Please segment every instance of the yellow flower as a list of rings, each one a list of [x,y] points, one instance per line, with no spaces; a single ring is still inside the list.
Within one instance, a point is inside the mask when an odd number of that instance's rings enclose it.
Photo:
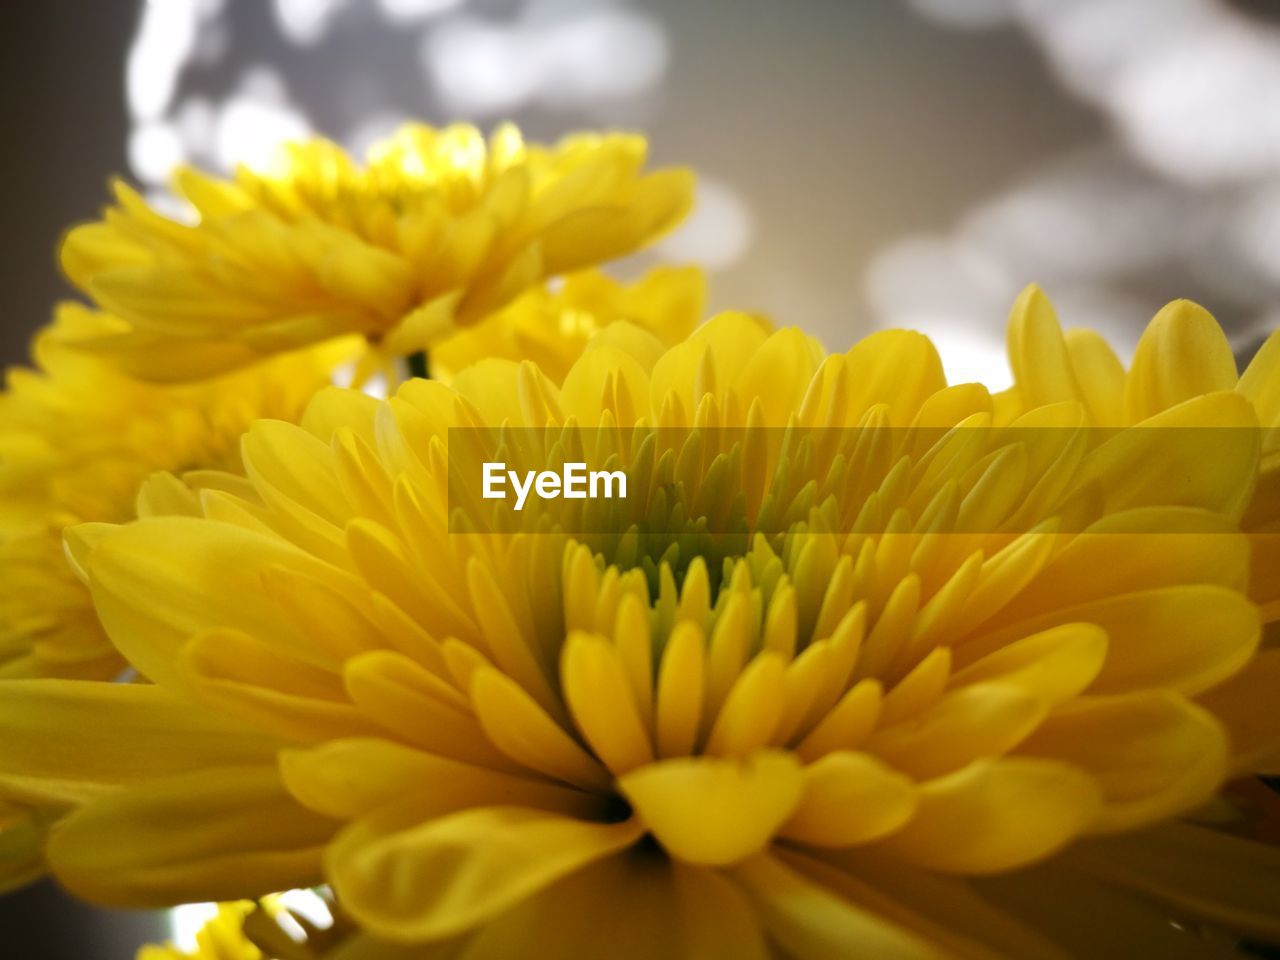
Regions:
[[[412,380],[384,404],[350,391],[321,391],[298,426],[262,420],[243,443],[249,489],[207,491],[201,515],[79,526],[67,541],[113,643],[154,686],[34,680],[0,684],[0,778],[21,777],[30,792],[97,791],[50,839],[49,859],[62,882],[89,899],[132,905],[243,897],[326,881],[367,935],[352,956],[399,956],[388,942],[475,960],[517,957],[627,957],[1098,956],[1137,942],[1156,956],[1195,949],[1168,921],[1204,925],[1228,938],[1280,939],[1271,897],[1280,874],[1277,852],[1175,819],[1203,804],[1242,759],[1223,720],[1197,702],[1254,662],[1260,617],[1246,594],[1249,543],[1236,527],[1259,468],[1257,417],[1249,400],[1231,391],[1207,391],[1095,444],[1079,402],[1031,402],[1009,431],[989,430],[997,405],[980,385],[946,386],[933,345],[917,333],[883,331],[832,357],[801,332],[723,314],[668,351],[639,329],[600,332],[558,386],[531,364],[486,360],[444,384]],[[513,456],[536,443],[627,466],[631,496],[585,508],[575,535],[553,529],[575,515],[539,504],[514,532],[496,533],[501,508],[452,503],[450,428],[495,426]],[[1185,445],[1159,441],[1181,427],[1196,435]]]
[[[282,357],[249,370],[192,386],[158,386],[133,380],[71,345],[119,327],[112,318],[69,303],[59,308],[54,323],[37,337],[34,351],[38,369],[10,368],[0,403],[0,558],[6,574],[0,584],[0,676],[50,676],[111,678],[125,666],[100,629],[87,592],[66,563],[61,541],[63,527],[86,521],[121,522],[135,517],[140,484],[156,471],[185,472],[239,469],[239,439],[250,423],[264,417],[296,420],[316,390],[330,382],[331,370],[349,343]]]
[[[531,360],[552,380],[559,385],[592,336],[607,325],[624,320],[656,337],[660,345],[667,348],[687,337],[704,314],[707,281],[699,269],[662,267],[650,271],[636,283],[625,284],[592,270],[567,277],[559,291],[542,288],[527,293],[505,309],[472,326],[454,332],[430,351],[431,378],[449,380],[458,372],[483,359]]]
[[[1102,337],[1086,328],[1063,332],[1051,303],[1039,288],[1029,287],[1018,300],[1007,342],[1016,385],[995,401],[1005,421],[1037,407],[1061,403],[1079,405],[1087,423],[1101,428],[1134,425],[1214,394],[1235,394],[1248,402],[1261,429],[1259,469],[1247,505],[1234,512],[1250,542],[1249,593],[1269,627],[1265,648],[1246,668],[1202,699],[1229,722],[1245,765],[1280,773],[1280,753],[1267,748],[1274,743],[1275,713],[1272,702],[1280,682],[1280,331],[1269,337],[1243,375],[1238,376],[1233,351],[1220,326],[1204,308],[1187,300],[1173,301],[1155,316],[1140,340],[1128,372]]]
[[[242,169],[228,182],[183,169],[177,176],[177,191],[199,214],[193,226],[163,217],[123,183],[116,186],[117,203],[102,220],[71,230],[62,248],[62,264],[71,280],[128,326],[88,345],[135,375],[152,380],[186,380],[229,369],[270,353],[353,333],[363,334],[383,358],[413,353],[435,343],[453,327],[477,322],[548,277],[575,271],[637,250],[679,221],[691,202],[692,176],[676,169],[641,175],[647,143],[634,134],[575,135],[550,148],[525,144],[513,126],[497,127],[487,144],[475,127],[408,125],[372,148],[363,168],[330,142],[317,140],[288,147],[277,168],[262,173]]]
[[[89,520],[122,522],[142,513],[195,510],[191,490],[164,477],[144,483],[155,470],[185,473],[197,485],[202,471],[238,470],[240,437],[251,422],[260,417],[298,418],[314,391],[329,382],[331,369],[346,348],[339,344],[279,358],[196,386],[159,386],[135,381],[67,344],[118,327],[113,319],[70,303],[59,308],[54,323],[39,334],[34,348],[38,369],[11,368],[0,402],[0,653],[0,676],[112,679],[128,665],[104,635],[87,590],[67,563],[61,539],[64,527]],[[0,889],[21,886],[43,870],[42,844],[50,827],[64,811],[87,797],[79,788],[31,793],[21,779],[0,779]]]
[[[374,960],[378,947],[368,943],[340,912],[328,897],[307,893],[312,902],[304,912],[289,906],[289,895],[264,897],[260,902],[242,901],[218,904],[216,914],[196,931],[196,952],[186,951],[172,944],[143,946],[135,960],[327,960]],[[383,960],[392,960],[382,953]]]
[[[265,960],[265,955],[247,936],[244,928],[246,921],[258,907],[251,901],[219,904],[217,915],[209,920],[196,934],[197,945],[194,951],[188,951],[171,944],[145,946],[138,952],[136,960]]]

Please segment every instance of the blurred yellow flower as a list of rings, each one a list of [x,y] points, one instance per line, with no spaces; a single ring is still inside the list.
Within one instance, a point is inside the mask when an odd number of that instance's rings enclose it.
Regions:
[[[430,351],[431,377],[445,380],[482,359],[531,360],[552,380],[559,385],[590,339],[602,328],[622,320],[655,336],[660,347],[669,347],[687,337],[704,315],[707,279],[697,267],[658,267],[632,284],[623,284],[599,272],[589,271],[568,276],[559,290],[540,288],[529,292],[504,309],[472,326],[454,332]],[[614,332],[626,336],[626,327]]]
[[[118,676],[127,664],[103,633],[88,591],[67,563],[62,542],[63,527],[89,520],[122,522],[142,513],[194,509],[192,491],[166,475],[144,483],[157,470],[188,475],[197,486],[202,472],[239,469],[239,439],[249,424],[260,417],[298,418],[315,391],[329,382],[331,367],[352,347],[336,344],[283,357],[194,386],[161,386],[135,381],[68,344],[116,328],[114,319],[70,303],[59,308],[54,323],[38,335],[34,350],[37,369],[10,368],[0,402],[0,663],[0,677],[68,677],[105,680]],[[60,815],[88,795],[78,788],[30,793],[20,778],[0,780],[0,890],[20,886],[42,873],[44,836]]]
[[[304,912],[289,906],[290,895],[268,896],[257,902],[241,901],[218,904],[216,913],[195,932],[196,947],[193,953],[173,944],[144,946],[136,955],[136,960],[393,960],[386,945],[367,940],[327,898],[308,891],[307,895],[315,903]],[[413,956],[396,953],[394,960],[414,960]]]
[[[367,362],[413,353],[437,342],[455,326],[474,324],[549,277],[575,271],[636,251],[675,224],[691,205],[692,177],[687,171],[672,169],[642,175],[647,145],[640,135],[573,135],[553,147],[526,145],[511,125],[498,127],[487,142],[475,127],[406,125],[371,149],[362,168],[331,142],[317,140],[288,146],[275,169],[259,172],[241,168],[230,182],[182,169],[175,188],[199,216],[191,225],[162,216],[123,183],[116,186],[117,203],[102,220],[72,229],[61,248],[66,274],[100,305],[125,321],[127,327],[86,345],[137,376],[152,380],[188,380],[233,368],[268,354],[352,333],[362,334],[375,349]]]
[[[367,935],[368,956],[403,956],[384,941],[471,959],[592,956],[606,942],[610,957],[1090,956],[1134,942],[1158,956],[1193,950],[1170,916],[1239,937],[1280,938],[1270,894],[1280,874],[1280,853],[1173,819],[1195,809],[1265,743],[1236,744],[1231,721],[1196,703],[1255,662],[1259,612],[1246,595],[1249,543],[1236,527],[1259,472],[1258,417],[1250,400],[1230,390],[1208,389],[1095,443],[1080,402],[1030,401],[1010,426],[1041,431],[1022,443],[985,428],[1006,413],[980,385],[947,386],[933,345],[917,333],[882,331],[831,357],[802,332],[725,314],[666,351],[650,332],[614,324],[595,335],[559,385],[532,364],[487,359],[443,384],[411,380],[387,403],[337,388],[320,392],[298,425],[259,421],[242,447],[250,488],[231,479],[201,497],[202,514],[76,527],[68,543],[112,642],[154,686],[35,680],[0,683],[0,779],[21,777],[29,794],[96,793],[52,835],[48,854],[60,881],[87,898],[128,906],[241,897],[327,881]],[[448,430],[496,425],[512,448],[532,437],[628,467],[634,495],[599,508],[609,523],[569,536],[544,506],[516,533],[451,533]],[[1190,446],[1157,442],[1157,429],[1206,428]],[[1049,361],[1021,369],[1019,389],[1057,375]],[[1015,308],[1014,332],[1036,328],[1033,296]],[[1189,353],[1166,375],[1193,376],[1200,358]],[[482,530],[492,511],[470,509],[461,520]],[[681,438],[670,447],[647,424]],[[1078,922],[1084,902],[1100,923]]]
[[[283,357],[239,373],[191,386],[159,386],[136,381],[74,348],[75,343],[118,328],[114,319],[73,304],[63,304],[51,325],[38,334],[34,349],[36,369],[10,368],[0,402],[0,560],[6,573],[0,584],[0,676],[50,676],[111,678],[125,666],[100,629],[87,592],[66,562],[61,541],[64,526],[92,520],[118,522],[136,517],[140,485],[153,473],[238,470],[240,436],[258,418],[297,419],[316,390],[330,382],[332,369],[351,348],[340,344]]]
[[[246,935],[244,927],[246,919],[258,908],[251,900],[220,904],[216,916],[207,921],[196,934],[196,948],[192,952],[171,944],[143,946],[137,954],[136,960],[265,960],[265,955]]]

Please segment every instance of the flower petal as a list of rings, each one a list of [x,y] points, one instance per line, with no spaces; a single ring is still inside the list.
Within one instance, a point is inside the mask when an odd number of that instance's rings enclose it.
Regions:
[[[854,904],[768,855],[762,854],[737,866],[732,874],[750,894],[771,938],[797,960],[820,960],[853,955],[874,957],[878,960],[941,960],[945,955],[942,950],[885,919]]]
[[[88,559],[93,600],[107,632],[119,649],[143,675],[159,683],[175,679],[177,649],[188,638],[209,628],[233,627],[254,636],[269,636],[281,644],[307,646],[293,634],[278,608],[262,588],[262,570],[278,564],[296,569],[331,584],[337,571],[279,539],[268,537],[236,526],[191,517],[165,517],[139,520],[98,539]]]
[[[761,751],[741,761],[701,757],[666,760],[637,769],[618,779],[618,789],[630,801],[638,817],[672,856],[693,863],[719,865],[734,863],[762,850],[801,800],[802,780],[799,763],[790,754],[778,751]]]
[[[794,841],[824,847],[844,847],[868,842],[886,835],[904,824],[915,811],[915,786],[910,780],[869,755],[845,751],[828,754],[804,769],[804,791],[799,804],[779,831],[780,835]]]
[[[476,669],[471,685],[471,699],[479,723],[490,740],[504,754],[523,766],[563,781],[592,789],[607,785],[610,777],[594,758],[581,747],[513,680],[489,666]]]
[[[882,842],[884,850],[930,869],[946,873],[983,874],[1018,868],[1052,854],[1091,825],[1101,804],[1098,789],[1086,773],[1060,762],[1020,757],[980,762],[919,786],[917,812],[905,827]]]
[[[284,654],[280,649],[239,631],[222,629],[204,632],[184,644],[179,655],[179,669],[185,683],[205,702],[281,738],[305,743],[375,732],[377,728],[347,699],[339,676]]]
[[[950,686],[954,689],[988,681],[1018,688],[1052,706],[1078,696],[1094,679],[1104,664],[1108,643],[1106,633],[1093,624],[1076,623],[1062,625],[1015,641],[974,662],[951,677]]]
[[[1060,325],[1053,307],[1044,293],[1037,285],[1030,285],[1022,291],[1011,310],[1007,332],[1007,350],[1017,386],[1028,406],[1035,407],[1080,399],[1081,394]]]
[[[1178,300],[1169,304],[1156,314],[1139,340],[1125,385],[1123,400],[1125,418],[1130,422],[1143,420],[1182,402],[1201,395],[1235,389],[1237,379],[1233,351],[1220,326],[1204,308],[1187,300]]]
[[[578,816],[599,812],[601,801],[590,794],[535,779],[489,769],[430,754],[387,740],[372,738],[352,738],[331,741],[306,750],[284,750],[280,756],[281,775],[290,792],[313,811],[340,819],[355,819],[372,813],[377,809],[412,797],[421,799],[417,812],[424,820],[469,807],[518,805]]]
[[[398,941],[437,940],[465,931],[493,917],[556,881],[636,842],[643,830],[636,820],[613,824],[594,823],[520,807],[491,807],[466,810],[402,829],[394,820],[376,815],[346,827],[326,855],[327,872],[347,911],[374,934]]]
[[[623,774],[654,759],[650,735],[639,715],[617,647],[601,636],[575,631],[570,634],[561,655],[562,685],[571,714],[578,728],[595,753],[614,774]]]
[[[48,679],[0,681],[0,775],[20,775],[34,786],[45,779],[48,799],[55,802],[76,784],[119,785],[204,767],[271,761],[280,743],[245,725],[213,713],[151,685]]]
[[[1257,610],[1242,593],[1208,583],[1160,588],[1109,597],[1037,615],[1023,622],[966,640],[957,653],[963,662],[971,662],[983,654],[1001,649],[1018,638],[1068,622],[1089,622],[1104,630],[1108,637],[1107,655],[1100,672],[1090,687],[1092,692],[1119,693],[1160,687],[1192,694],[1216,686],[1242,668],[1255,653],[1260,635]]]
[[[863,748],[895,768],[922,779],[949,773],[981,758],[998,756],[1013,748],[1038,726],[1046,714],[1047,704],[1018,686],[999,683],[981,683],[962,687],[945,695],[935,704],[921,713],[897,724],[880,729],[868,739]]]
[[[273,765],[253,767],[209,767],[196,772],[148,782],[98,799],[68,816],[53,834],[48,847],[49,863],[59,880],[80,897],[108,905],[137,907],[160,906],[195,901],[239,899],[321,882],[321,849],[338,824],[307,811],[287,794]]]
[[[1239,517],[1252,491],[1262,441],[1255,414],[1246,399],[1233,393],[1215,393],[1196,397],[1159,413],[1129,429],[1119,432],[1086,455],[1076,475],[1076,489],[1084,493],[1092,488],[1101,494],[1105,512],[1155,505],[1198,507]]]
[[[1208,712],[1171,693],[1151,692],[1112,697],[1085,697],[1061,706],[1018,748],[1019,753],[1062,760],[1088,772],[1102,791],[1103,807],[1092,829],[1107,831],[1124,830],[1182,813],[1205,801],[1227,773],[1227,741],[1222,727]]]

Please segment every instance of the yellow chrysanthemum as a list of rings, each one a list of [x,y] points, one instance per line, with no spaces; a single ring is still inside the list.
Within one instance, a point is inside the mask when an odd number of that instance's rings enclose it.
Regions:
[[[658,267],[632,284],[623,284],[599,272],[589,271],[568,276],[558,291],[543,288],[529,292],[507,308],[470,327],[456,331],[430,350],[431,377],[447,381],[466,367],[485,359],[530,360],[548,377],[559,385],[594,334],[609,325],[623,320],[655,337],[660,347],[670,347],[687,337],[704,315],[707,280],[696,267]],[[654,342],[646,337],[637,346],[652,348]],[[625,338],[628,328],[618,328],[615,333]]]
[[[66,304],[35,342],[36,369],[10,369],[0,408],[0,676],[112,679],[128,666],[101,629],[88,592],[66,561],[62,541],[64,527],[89,520],[120,522],[136,517],[139,488],[155,470],[188,473],[197,484],[202,471],[221,471],[238,467],[240,437],[251,422],[262,417],[297,419],[316,390],[329,382],[331,369],[347,349],[337,344],[271,360],[249,370],[217,378],[196,386],[159,386],[136,381],[67,345],[81,338],[95,337],[118,326],[112,318]],[[0,779],[0,890],[22,885],[41,873],[43,839],[62,811],[86,798],[81,790],[30,793],[21,778]],[[163,493],[176,494],[179,510],[187,503],[191,491],[160,479],[150,497],[152,508],[164,512],[174,509]]]
[[[1040,289],[1032,286],[1023,294],[1014,312],[1019,321],[1010,327],[1008,347],[1016,385],[995,401],[1005,422],[1039,407],[1062,403],[1078,405],[1087,423],[1102,428],[1135,425],[1207,394],[1235,394],[1248,402],[1261,429],[1259,472],[1239,521],[1251,545],[1249,592],[1267,625],[1280,622],[1280,332],[1272,333],[1242,376],[1238,376],[1232,349],[1220,326],[1205,309],[1187,300],[1174,301],[1158,313],[1142,336],[1128,372],[1102,337],[1086,328],[1063,332],[1051,303]],[[1271,701],[1280,687],[1280,626],[1268,626],[1266,646],[1245,670],[1204,697],[1216,712],[1230,720],[1241,753],[1248,755],[1250,765],[1280,773],[1280,754],[1266,747],[1273,742],[1276,717]]]
[[[262,417],[295,421],[314,391],[329,382],[331,368],[353,351],[341,344],[274,360],[194,386],[160,386],[136,380],[75,349],[76,344],[119,331],[119,322],[75,305],[63,305],[54,324],[36,339],[37,370],[13,369],[0,403],[0,594],[0,677],[51,676],[110,679],[127,665],[104,635],[88,594],[67,563],[62,544],[63,526],[88,520],[122,521],[142,510],[168,514],[193,509],[190,492],[159,477],[143,490],[146,479],[157,470],[185,473],[198,486],[204,471],[239,468],[239,438],[252,420]],[[592,272],[570,276],[560,294],[533,290],[501,314],[480,323],[481,339],[464,330],[447,337],[433,354],[434,374],[446,377],[486,352],[536,355],[550,369],[564,371],[580,353],[590,332],[625,318],[643,324],[667,343],[682,339],[700,312],[706,284],[699,270],[657,269],[635,284],[623,285]],[[21,886],[42,872],[44,836],[60,814],[83,797],[71,792],[50,803],[27,807],[23,787],[0,785],[0,797],[8,796],[12,810],[0,818],[0,889]]]
[[[675,169],[642,175],[647,143],[639,135],[575,135],[550,148],[525,144],[514,126],[498,127],[487,143],[475,128],[462,125],[439,129],[409,124],[370,150],[367,165],[360,167],[328,140],[290,145],[275,169],[260,173],[241,168],[230,182],[182,169],[175,180],[178,192],[199,214],[193,226],[163,217],[123,183],[116,186],[117,203],[102,220],[71,230],[62,248],[62,265],[74,283],[129,326],[90,345],[132,374],[151,380],[186,380],[229,369],[270,353],[352,333],[363,334],[384,358],[427,348],[455,325],[474,324],[546,278],[604,262],[640,248],[680,220],[691,202],[692,177]]]
[[[136,516],[135,503],[141,483],[156,471],[184,472],[238,469],[240,436],[256,418],[297,419],[316,390],[332,381],[330,372],[347,349],[340,345],[278,358],[253,369],[192,386],[158,386],[133,380],[71,345],[119,328],[114,319],[68,303],[59,309],[54,323],[39,334],[34,347],[37,369],[10,368],[0,402],[0,558],[5,574],[0,586],[0,676],[114,677],[125,664],[100,630],[87,593],[66,562],[61,540],[63,527],[87,521],[121,522]]]
[[[250,490],[206,490],[197,515],[76,528],[68,543],[111,639],[152,686],[29,680],[0,685],[1,777],[22,777],[30,790],[98,792],[53,835],[48,853],[60,880],[85,897],[123,905],[234,898],[327,881],[367,935],[349,956],[494,958],[1128,956],[1135,941],[1160,956],[1202,948],[1168,923],[1205,925],[1226,937],[1280,938],[1272,905],[1280,854],[1173,818],[1198,808],[1245,757],[1223,718],[1196,702],[1250,667],[1259,641],[1259,611],[1246,595],[1250,544],[1237,528],[1259,468],[1259,433],[1252,403],[1235,392],[1210,390],[1099,440],[1077,402],[1031,403],[1011,427],[1039,433],[989,431],[998,407],[980,385],[946,386],[934,347],[919,334],[885,331],[830,358],[806,335],[725,314],[670,350],[606,329],[557,385],[531,365],[487,360],[445,385],[412,380],[385,404],[346,390],[322,391],[299,425],[259,421],[243,443]],[[460,532],[494,514],[470,507],[451,517],[449,429],[502,426],[500,442],[558,444],[628,468],[633,493],[573,537],[531,517],[522,533]],[[1185,428],[1200,438],[1188,445],[1160,443],[1160,432]],[[1034,326],[1023,301],[1012,320],[1015,332]],[[649,424],[683,439],[665,450]]]

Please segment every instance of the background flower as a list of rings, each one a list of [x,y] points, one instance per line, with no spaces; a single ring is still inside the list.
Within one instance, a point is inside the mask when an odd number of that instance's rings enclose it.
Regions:
[[[529,292],[506,308],[469,327],[454,332],[430,350],[431,378],[448,380],[469,365],[488,358],[533,361],[545,375],[559,384],[596,331],[613,322],[627,321],[654,335],[662,345],[670,346],[684,339],[704,316],[707,280],[698,268],[657,267],[634,283],[624,284],[600,272],[590,271],[567,276],[559,290],[540,288]]]
[[[351,349],[341,344],[284,357],[240,373],[192,386],[158,386],[136,380],[76,348],[80,342],[110,335],[123,326],[117,319],[66,303],[33,345],[36,368],[10,367],[0,402],[0,550],[7,571],[0,589],[0,676],[115,677],[124,665],[99,628],[86,591],[66,563],[61,540],[63,527],[88,520],[119,522],[137,515],[136,504],[141,483],[155,471],[239,470],[240,438],[249,424],[260,417],[297,420],[313,393],[331,380],[333,368]]]
[[[295,420],[350,347],[335,344],[269,360],[247,371],[225,375],[195,386],[160,386],[134,380],[99,359],[76,350],[73,342],[119,328],[116,319],[67,303],[35,342],[36,369],[11,368],[0,401],[0,586],[0,677],[69,677],[107,681],[120,677],[128,665],[103,632],[88,592],[67,562],[62,540],[64,527],[89,520],[119,522],[144,514],[191,510],[195,501],[192,490],[168,477],[143,486],[154,471],[175,471],[199,486],[201,471],[239,470],[240,438],[250,423],[261,416]],[[32,791],[23,777],[0,778],[0,888],[17,888],[43,872],[43,848],[47,833],[62,813],[88,796],[79,789]]]
[[[689,208],[692,176],[681,169],[642,174],[647,146],[642,136],[577,134],[552,147],[525,144],[514,126],[497,127],[487,142],[475,127],[407,125],[371,148],[366,166],[358,166],[335,144],[321,140],[286,145],[275,168],[258,172],[242,167],[230,182],[182,169],[176,176],[177,189],[198,215],[192,225],[160,215],[123,182],[116,185],[117,204],[98,222],[72,229],[62,247],[62,266],[76,285],[128,324],[128,329],[82,345],[109,357],[133,375],[157,381],[186,380],[222,371],[278,351],[359,332],[375,349],[368,362],[423,350],[460,325],[473,324],[543,280],[631,253],[673,226]]]

